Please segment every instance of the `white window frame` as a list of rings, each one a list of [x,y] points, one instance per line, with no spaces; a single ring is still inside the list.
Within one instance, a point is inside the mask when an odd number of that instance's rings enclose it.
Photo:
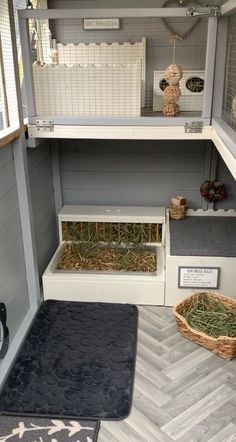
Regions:
[[[3,65],[2,70],[4,88],[3,93],[3,99],[5,102],[5,110],[4,114],[5,122],[8,126],[0,131],[0,147],[2,147],[10,142],[14,139],[17,138],[24,129],[24,126],[21,107],[21,103],[20,84],[18,66],[16,41],[14,17],[12,0],[0,0],[6,4],[4,4],[5,8],[1,5],[0,12],[0,30],[1,36],[8,40],[8,47],[4,47],[2,43],[2,53],[1,60]],[[10,68],[11,74],[10,76],[9,73],[8,66]],[[6,7],[8,12],[6,17]],[[9,42],[10,44],[10,50],[9,47]]]

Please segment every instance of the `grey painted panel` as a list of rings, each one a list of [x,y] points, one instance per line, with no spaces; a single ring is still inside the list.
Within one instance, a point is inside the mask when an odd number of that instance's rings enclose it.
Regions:
[[[11,161],[12,161],[12,153],[10,148],[5,147],[0,149],[0,168],[4,166]]]
[[[99,0],[99,2],[96,2],[100,8],[104,8],[118,7],[117,5],[122,8],[131,7],[138,7],[136,8],[143,7],[143,0],[124,0],[114,1],[113,3],[108,0]],[[78,0],[48,0],[48,8],[54,9],[73,9],[78,7]],[[147,7],[162,7],[166,0],[146,0],[145,5]],[[94,5],[94,2],[87,0],[80,0],[80,4],[85,8],[92,7],[88,5]],[[206,6],[209,4],[209,0],[201,0],[201,5]],[[218,5],[220,0],[212,0],[210,3],[212,5]],[[224,3],[228,0],[222,0],[220,3]],[[174,0],[173,3],[174,5]]]
[[[39,267],[39,274],[42,275],[50,260],[55,251],[55,246],[57,239],[52,233],[55,229],[55,215],[47,218],[46,222],[42,225],[35,228],[35,232],[37,248],[37,252]]]
[[[0,201],[0,228],[6,223],[8,222],[9,218],[11,218],[18,210],[18,204],[17,193],[16,188],[14,188],[8,192]]]
[[[170,155],[175,154],[177,159],[177,154],[181,157],[187,153],[204,153],[206,148],[205,141],[199,140],[193,140],[189,141],[183,140],[176,140],[172,141],[166,140],[147,140],[149,141],[141,140],[95,140],[59,140],[61,155],[69,153],[79,153],[83,152],[88,155],[92,153],[126,153],[124,154],[133,153],[135,155],[139,153],[148,155],[150,153],[165,153]],[[63,163],[62,168],[63,170]]]
[[[0,245],[1,243],[0,252],[0,256],[4,255],[9,248],[12,247],[12,242],[14,245],[14,243],[19,236],[21,236],[21,229],[19,213],[17,211],[0,230]]]
[[[226,188],[227,194],[227,198],[224,200],[220,201],[215,204],[216,209],[223,208],[228,209],[232,208],[236,209],[236,182],[234,178],[225,164],[222,158],[218,158],[217,176],[217,180],[218,180],[224,183]]]
[[[15,187],[15,179],[14,166],[13,162],[10,162],[0,169],[0,198],[6,194],[8,192]]]
[[[121,172],[113,171],[104,173],[102,172],[89,172],[89,171],[77,173],[73,172],[66,172],[62,174],[62,185],[64,189],[85,189],[90,190],[101,189],[118,189],[122,191],[125,191],[131,188],[138,190],[140,186],[144,190],[146,189],[150,191],[167,190],[173,189],[173,182],[176,189],[184,188],[185,189],[196,190],[202,182],[202,173],[189,173],[182,170],[181,173],[165,172],[156,173],[152,172],[148,173],[144,172],[137,172],[133,173],[120,171]]]
[[[150,142],[144,141],[106,141],[100,140],[92,141],[88,140],[83,142],[74,140],[70,142],[60,140],[62,188],[64,204],[102,204],[149,205],[153,206],[162,205],[168,206],[170,198],[176,194],[184,194],[188,199],[191,207],[201,207],[202,203],[199,188],[206,176],[205,161],[207,150],[207,143],[203,141],[197,142],[154,141]]]
[[[50,218],[54,218],[54,223],[55,221],[55,217],[54,202],[53,197],[54,196],[50,195],[45,198],[45,201],[43,207],[41,206],[40,210],[36,210],[34,212],[34,223],[35,229],[43,229],[44,224],[47,223],[48,219]],[[38,207],[36,206],[35,206],[35,210]]]
[[[27,149],[30,177],[30,181],[33,213],[35,229],[35,235],[38,265],[40,278],[57,246],[57,229],[55,209],[52,172],[51,155],[49,142],[45,141],[38,149]]]
[[[34,169],[30,174],[30,179],[31,189],[33,200],[33,212],[36,217],[39,212],[45,210],[45,200],[49,200],[53,203],[53,194],[52,179],[51,164],[51,160],[48,156],[40,165],[40,166]],[[36,223],[36,218],[35,221]]]
[[[24,256],[20,217],[19,212],[14,165],[11,145],[9,144],[0,150],[0,301],[5,303],[7,308],[7,323],[9,330],[11,342],[19,328],[29,308],[29,303]]]
[[[38,168],[42,161],[49,157],[50,155],[50,151],[48,141],[45,141],[37,147],[39,148],[33,149],[28,149],[27,152],[28,164],[29,172],[31,172],[34,170],[32,169]]]
[[[184,70],[189,70],[193,69],[198,70],[204,70],[205,66],[205,46],[199,46],[195,47],[187,46],[183,47],[177,48],[176,53],[176,59],[181,66],[184,66]],[[165,70],[168,65],[171,64],[173,57],[173,47],[162,47],[154,46],[150,48],[147,54],[147,59],[150,64],[149,68],[151,69],[147,73],[147,78],[151,81],[153,73],[152,70]]]
[[[93,30],[88,32],[83,30],[83,23],[82,19],[58,19],[50,21],[57,41],[64,44],[69,43],[90,42],[96,41],[97,42],[108,42],[117,41],[121,42],[128,41],[135,41],[141,37],[147,37],[149,41],[149,46],[158,46],[173,47],[173,45],[167,37],[169,34],[161,19],[155,17],[149,18],[142,17],[144,18],[122,18],[120,29],[109,32],[106,30]],[[190,34],[188,38],[178,42],[178,47],[205,45],[206,41],[207,25],[207,20],[203,20],[191,34]],[[191,19],[183,17],[179,17],[177,18],[169,18],[168,21],[173,27],[177,33],[183,33],[188,31]]]
[[[201,207],[201,197],[199,191],[188,191],[185,189],[174,189],[170,191],[164,191],[158,192],[147,189],[138,188],[140,189],[127,189],[125,192],[121,193],[119,189],[103,190],[97,190],[95,189],[91,192],[82,189],[72,190],[64,190],[63,193],[64,204],[104,205],[120,205],[143,206],[169,206],[170,198],[174,195],[178,194],[185,195],[191,208],[197,208]]]
[[[1,301],[5,303],[7,308],[8,316],[7,322],[10,332],[10,342],[18,329],[29,308],[29,302],[27,284],[25,274],[25,265],[23,256],[14,269],[14,270],[1,288]]]
[[[170,162],[170,160],[166,153],[162,152],[157,153],[151,152],[145,152],[145,155],[139,156],[135,153],[128,153],[122,157],[119,153],[105,153],[101,152],[97,153],[93,153],[92,162],[91,160],[91,156],[83,152],[73,153],[66,153],[64,152],[61,159],[64,173],[67,172],[104,171],[110,171],[111,165],[116,170],[121,170],[127,172],[167,172],[183,172],[183,161],[182,156],[175,156],[175,162]],[[186,156],[184,164],[184,170],[191,172],[202,171],[202,152],[198,153],[190,153]]]
[[[16,266],[20,260],[24,255],[23,250],[22,238],[20,236],[17,240],[13,241],[11,245],[8,250],[3,254],[5,255],[0,256],[0,287],[1,287],[14,270]]]

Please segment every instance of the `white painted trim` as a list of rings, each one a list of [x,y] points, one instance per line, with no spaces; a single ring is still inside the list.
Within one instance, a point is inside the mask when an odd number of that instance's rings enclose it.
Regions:
[[[58,217],[60,222],[66,221],[79,222],[92,222],[90,221],[99,222],[116,222],[149,223],[165,223],[165,207],[139,207],[131,206],[133,207],[125,206],[98,206],[94,205],[90,206],[84,205],[64,205],[60,211]]]
[[[195,133],[190,134],[185,132],[184,126],[115,126],[93,126],[85,125],[87,126],[69,125],[54,125],[54,132],[39,132],[34,124],[28,126],[29,137],[36,138],[42,137],[43,138],[55,138],[78,139],[129,139],[160,140],[171,139],[175,140],[180,139],[190,140],[197,139],[212,139],[212,132],[213,130],[211,126],[204,126],[202,133]]]
[[[219,136],[216,131],[215,129],[213,132],[212,140],[219,153],[230,171],[236,181],[236,158],[231,152],[227,146]]]
[[[221,10],[221,14],[222,16],[231,15],[236,12],[236,4],[235,0],[229,0],[224,4],[222,5]]]
[[[26,315],[14,337],[11,343],[10,344],[9,349],[5,357],[1,363],[0,366],[0,386],[2,385],[6,377],[9,372],[22,344],[24,339],[31,324],[35,316],[35,314],[37,310],[35,307],[31,307],[33,308],[29,309]]]

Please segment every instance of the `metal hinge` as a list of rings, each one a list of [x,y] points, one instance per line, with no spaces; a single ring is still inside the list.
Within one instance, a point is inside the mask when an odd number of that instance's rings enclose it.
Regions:
[[[53,132],[54,130],[54,125],[52,121],[53,120],[48,120],[45,119],[41,120],[36,120],[36,128],[38,132]]]
[[[185,125],[185,133],[202,133],[203,127],[203,122],[201,121],[196,121],[192,122],[186,122]]]
[[[186,15],[189,16],[193,17],[198,16],[218,17],[220,17],[221,13],[221,7],[219,6],[210,6],[206,7],[189,7],[186,11]]]

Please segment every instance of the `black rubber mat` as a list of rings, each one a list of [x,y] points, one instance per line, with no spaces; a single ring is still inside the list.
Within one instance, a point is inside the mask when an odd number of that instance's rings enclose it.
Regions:
[[[67,417],[85,419],[123,419],[128,415],[131,407],[136,350],[138,312],[136,306],[122,304],[84,303],[57,301],[49,301],[43,302],[32,327],[8,377],[0,395],[0,413],[5,414],[15,414],[41,416]]]

